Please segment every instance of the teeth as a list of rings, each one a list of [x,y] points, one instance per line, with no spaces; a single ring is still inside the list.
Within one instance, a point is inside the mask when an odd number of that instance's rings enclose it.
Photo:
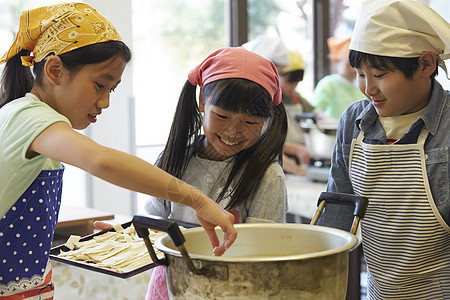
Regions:
[[[227,145],[231,145],[230,146],[238,144],[238,142],[234,142],[234,143],[227,141],[223,139],[221,139],[222,142]]]

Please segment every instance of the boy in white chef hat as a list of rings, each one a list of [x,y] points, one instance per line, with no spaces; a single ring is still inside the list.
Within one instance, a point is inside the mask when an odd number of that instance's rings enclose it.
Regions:
[[[353,103],[341,116],[336,142],[333,153],[331,173],[328,184],[328,191],[358,194],[369,197],[369,206],[365,217],[361,224],[362,242],[368,268],[368,299],[450,299],[450,237],[449,162],[450,94],[434,79],[439,65],[445,69],[444,60],[450,58],[450,24],[430,8],[416,1],[404,0],[374,0],[362,3],[362,12],[355,25],[351,42],[349,57],[351,65],[356,69],[359,88],[367,98]]]

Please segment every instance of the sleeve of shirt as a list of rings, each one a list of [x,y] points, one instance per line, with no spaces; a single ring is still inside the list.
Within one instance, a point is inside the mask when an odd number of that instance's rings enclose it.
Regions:
[[[315,89],[314,90],[312,103],[314,107],[315,107],[314,112],[322,112],[326,110],[329,104],[329,99],[331,99],[333,95],[330,95],[330,86],[329,81],[327,77],[326,77],[319,81]]]
[[[349,156],[351,145],[351,141],[344,141],[344,135],[351,120],[347,120],[348,114],[348,110],[346,110],[340,119],[337,132],[336,141],[333,150],[332,155],[330,175],[328,180],[327,189],[328,192],[336,192],[354,194],[350,178],[349,171]]]
[[[285,181],[285,176],[279,163],[273,163],[268,169],[253,199],[248,208],[248,214],[245,223],[277,222],[281,223],[285,222],[285,217],[288,209],[287,198],[287,193]]]
[[[39,101],[33,101],[28,104],[12,112],[8,120],[3,126],[1,144],[3,145],[0,153],[3,161],[6,166],[19,166],[24,163],[27,163],[27,159],[26,155],[31,144],[37,136],[49,126],[57,122],[65,122],[70,125],[69,119],[55,111],[46,104]]]
[[[4,215],[19,197],[33,181],[45,165],[49,158],[42,155],[37,155],[32,158],[27,158],[27,152],[33,140],[49,126],[57,122],[65,122],[70,125],[69,120],[64,116],[60,114],[44,103],[26,96],[22,98],[12,101],[0,109],[0,186],[0,216]]]
[[[152,196],[150,196],[147,200],[145,207],[146,212],[150,215],[159,216],[159,217],[168,218],[169,214],[166,211],[164,205],[163,200]]]

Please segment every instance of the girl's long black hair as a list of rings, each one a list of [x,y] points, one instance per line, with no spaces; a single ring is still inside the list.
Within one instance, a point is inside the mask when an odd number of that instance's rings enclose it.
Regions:
[[[43,70],[46,60],[34,64],[32,73],[30,67],[22,66],[21,56],[26,56],[30,54],[30,50],[23,50],[7,61],[1,77],[0,86],[0,108],[7,103],[24,96],[27,92],[31,91],[34,84],[42,84],[43,74]],[[113,57],[120,56],[128,63],[131,59],[131,51],[122,41],[108,41],[89,45],[59,55],[64,67],[73,72],[77,71],[85,65],[99,63],[103,62]]]
[[[248,200],[258,188],[262,178],[270,165],[274,162],[282,163],[282,152],[287,132],[287,119],[284,105],[272,106],[272,100],[267,91],[259,85],[251,81],[244,79],[233,78],[218,80],[207,84],[203,90],[203,97],[213,105],[232,112],[241,113],[264,118],[270,120],[267,129],[253,146],[236,154],[230,162],[232,167],[224,187],[216,200],[218,202],[225,198],[234,178],[240,177],[233,189],[230,202],[225,209],[231,209]],[[182,90],[174,116],[168,140],[164,149],[158,159],[156,165],[176,177],[181,179],[184,174],[191,158],[198,150],[202,126],[202,117],[196,99],[196,88],[187,81]],[[165,201],[164,205],[168,211],[170,205]]]

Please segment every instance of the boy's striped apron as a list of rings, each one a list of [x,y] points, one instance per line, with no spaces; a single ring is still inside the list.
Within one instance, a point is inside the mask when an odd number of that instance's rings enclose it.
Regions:
[[[431,194],[425,165],[426,157],[423,146],[429,131],[423,129],[416,144],[371,145],[363,142],[362,130],[357,139],[353,140],[350,155],[350,175],[355,193],[369,198],[369,204],[366,215],[361,224],[363,247],[368,268],[368,299],[450,299],[450,229],[439,213]]]

